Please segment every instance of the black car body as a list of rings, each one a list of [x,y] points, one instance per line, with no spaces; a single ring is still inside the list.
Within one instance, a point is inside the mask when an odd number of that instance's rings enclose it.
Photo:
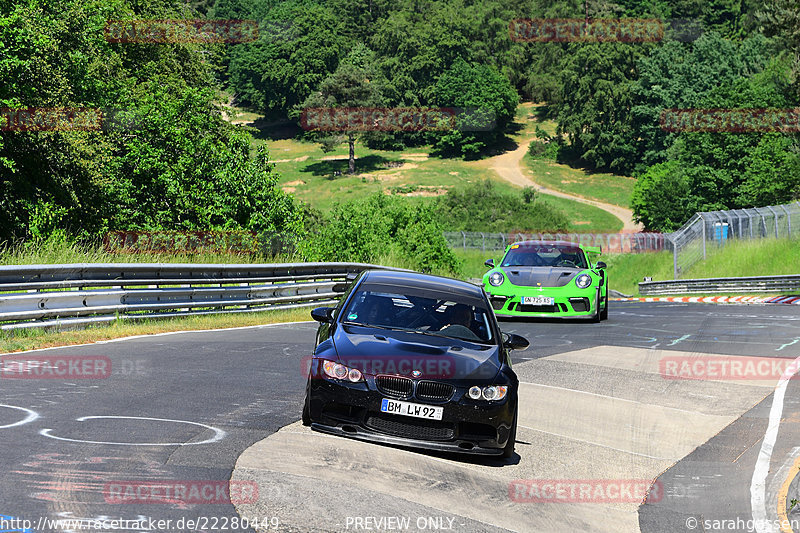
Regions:
[[[514,348],[525,348],[529,344],[522,337],[502,334],[483,288],[461,281],[411,272],[370,270],[363,272],[351,285],[336,308],[317,308],[311,314],[320,323],[315,352],[311,362],[302,422],[316,430],[363,440],[434,450],[510,457],[513,452],[516,430],[518,378],[512,369],[509,351]]]

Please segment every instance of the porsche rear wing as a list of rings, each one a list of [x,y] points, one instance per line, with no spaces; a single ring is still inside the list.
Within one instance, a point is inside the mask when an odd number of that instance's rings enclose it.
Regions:
[[[587,255],[596,256],[597,256],[601,255],[602,251],[601,252],[601,247],[583,246],[582,248]]]
[[[597,261],[602,252],[600,247],[583,246],[584,253],[586,254],[588,260],[593,264],[597,263]]]

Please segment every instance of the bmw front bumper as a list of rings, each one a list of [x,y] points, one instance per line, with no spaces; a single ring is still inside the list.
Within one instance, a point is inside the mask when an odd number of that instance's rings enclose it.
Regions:
[[[516,389],[510,387],[508,396],[502,400],[496,401],[473,400],[466,396],[467,389],[457,386],[451,399],[443,402],[424,401],[414,397],[398,398],[383,393],[378,390],[373,376],[365,376],[366,383],[352,383],[324,378],[314,378],[309,383],[309,404],[312,429],[323,432],[366,441],[439,451],[486,455],[502,455],[513,424],[516,405]],[[438,421],[380,412],[381,402],[385,397],[413,403],[443,407],[442,420]]]

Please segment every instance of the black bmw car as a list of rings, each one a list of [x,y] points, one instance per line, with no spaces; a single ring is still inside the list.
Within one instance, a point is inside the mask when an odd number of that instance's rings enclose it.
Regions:
[[[320,324],[315,352],[310,365],[302,422],[319,431],[364,440],[435,450],[512,457],[514,450],[517,420],[518,379],[511,367],[510,350],[527,348],[529,342],[520,336],[501,333],[483,288],[461,281],[411,272],[370,270],[361,273],[348,288],[336,308],[317,308],[310,313]]]

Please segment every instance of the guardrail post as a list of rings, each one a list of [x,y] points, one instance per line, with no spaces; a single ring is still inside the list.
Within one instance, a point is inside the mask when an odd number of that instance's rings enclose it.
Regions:
[[[465,250],[467,249],[466,244],[466,235],[464,231],[461,231],[462,237],[463,249]]]

